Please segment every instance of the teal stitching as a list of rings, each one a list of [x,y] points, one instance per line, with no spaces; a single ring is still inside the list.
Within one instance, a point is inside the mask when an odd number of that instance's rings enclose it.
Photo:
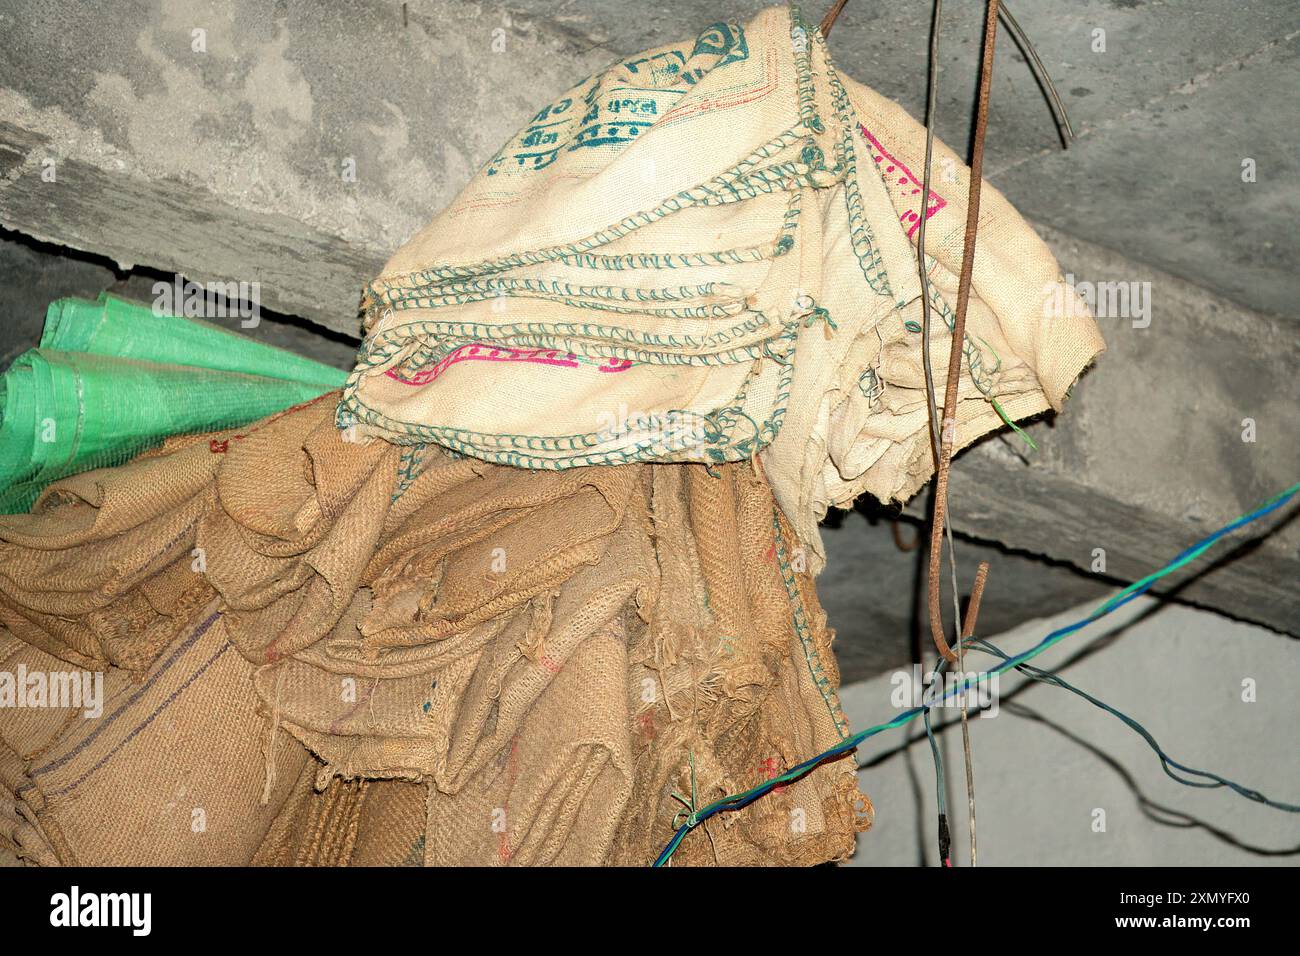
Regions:
[[[825,307],[815,306],[804,319],[804,326],[810,329],[817,320],[822,320],[831,331],[838,331],[838,326],[831,317],[829,312]]]
[[[963,333],[963,353],[967,361],[969,375],[976,388],[987,398],[993,398],[992,392],[996,382],[996,377],[1002,366],[1002,361],[997,352],[982,339],[979,340],[997,362],[992,369],[985,369],[983,355],[972,339],[970,333]],[[950,331],[955,330],[955,316],[933,282],[927,282],[931,304],[938,312]],[[911,319],[903,323],[908,332],[919,333],[923,331],[920,324]],[[927,273],[935,260],[931,257],[927,256]]]
[[[616,357],[661,364],[733,364],[758,357],[761,339],[749,345],[732,345],[733,338],[743,340],[773,325],[764,313],[753,311],[754,317],[725,330],[718,330],[702,337],[683,334],[656,335],[613,326],[567,323],[513,323],[498,325],[479,323],[424,321],[409,323],[385,330],[368,339],[357,359],[359,369],[368,369],[386,362],[420,336],[436,336],[466,341],[537,342],[539,347],[566,348],[576,342],[583,342],[583,352],[604,357]],[[601,343],[600,339],[620,340],[631,344]],[[667,354],[659,353],[656,349],[672,350]],[[720,354],[724,359],[709,358]]]
[[[823,53],[826,58],[828,78],[838,117],[842,125],[840,138],[836,145],[837,161],[844,169],[845,201],[850,228],[851,244],[866,282],[877,294],[893,296],[881,256],[874,246],[873,234],[866,219],[858,178],[856,153],[852,140],[854,126],[851,104],[834,68],[823,40]]]
[[[809,52],[814,41],[814,34],[803,19],[801,9],[793,3],[790,5],[791,39],[797,75],[797,93],[801,126],[818,133],[824,132],[824,124],[817,114],[815,104],[815,92],[812,80],[811,61]]]
[[[672,287],[648,288],[601,285],[575,285],[557,280],[500,277],[480,280],[460,280],[441,287],[430,297],[451,299],[460,295],[544,292],[554,296],[606,299],[617,302],[647,302],[680,301],[717,295],[718,281]]]
[[[600,464],[615,464],[652,460],[666,453],[701,450],[703,455],[715,461],[734,461],[750,459],[774,440],[779,432],[788,403],[794,371],[794,331],[789,329],[783,337],[790,341],[778,380],[773,412],[753,436],[736,442],[719,433],[719,425],[742,417],[754,425],[752,418],[742,412],[746,390],[758,373],[757,362],[731,404],[704,414],[674,409],[661,416],[646,416],[646,421],[676,442],[652,438],[627,448],[583,454],[581,450],[605,443],[616,437],[598,432],[549,437],[499,433],[485,433],[448,426],[426,425],[392,419],[361,401],[354,387],[361,371],[353,371],[336,417],[340,429],[361,422],[378,426],[412,442],[430,441],[483,460],[533,469],[557,470]],[[578,452],[565,458],[544,458],[523,454],[519,451]],[[491,451],[491,447],[506,446],[510,451]],[[704,441],[690,431],[703,431]]]
[[[397,473],[398,479],[395,490],[391,497],[390,502],[396,502],[419,476],[423,470],[424,457],[428,447],[425,443],[406,446],[400,455]]]
[[[883,395],[885,387],[874,367],[868,366],[859,377],[857,384],[860,392],[870,403],[873,409]]]
[[[772,182],[785,183],[792,189],[797,185],[798,164],[786,162],[764,169],[754,169],[759,162],[800,141],[802,136],[792,128],[760,147],[739,163],[703,184],[668,198],[652,209],[633,214],[579,241],[511,255],[466,266],[435,267],[375,280],[367,287],[373,291],[376,283],[400,285],[410,280],[428,282],[447,279],[466,278],[554,260],[566,255],[580,254],[598,248],[682,209],[702,203],[705,196],[717,194],[709,186],[722,190],[734,181],[754,182],[747,187],[751,198],[761,190],[770,193]]]
[[[544,293],[516,293],[509,294],[487,293],[452,297],[452,301],[437,301],[436,297],[416,297],[397,299],[385,304],[397,311],[423,309],[430,310],[510,297],[531,298],[560,302],[572,308],[630,315],[645,315],[655,317],[684,319],[725,318],[740,314],[745,310],[744,300],[680,308],[637,308],[576,299]]]
[[[780,526],[779,511],[773,507],[773,524],[777,562],[792,609],[792,616],[795,632],[801,644],[810,674],[823,699],[837,731],[843,739],[848,736],[850,727],[841,707],[837,694],[824,668],[812,638],[794,574],[787,561],[784,540]]]
[[[663,270],[715,265],[740,264],[769,258],[775,254],[770,244],[739,249],[733,249],[716,252],[692,253],[630,253],[614,256],[591,253],[568,253],[557,256],[557,261],[569,266],[577,268],[623,271],[635,269],[650,269]]]
[[[656,335],[585,323],[488,325],[480,323],[413,322],[372,335],[363,344],[337,413],[340,424],[364,420],[416,441],[429,437],[454,451],[521,467],[553,469],[654,458],[658,449],[681,450],[697,446],[698,440],[672,448],[657,437],[617,451],[581,454],[582,450],[609,440],[596,434],[553,437],[483,434],[455,428],[394,421],[361,401],[356,392],[365,373],[406,351],[402,368],[424,368],[468,341],[482,340],[568,349],[579,343],[583,355],[623,358],[661,365],[721,365],[754,360],[755,365],[732,404],[705,414],[674,410],[657,420],[688,435],[695,422],[703,422],[705,454],[717,462],[751,457],[778,435],[787,408],[793,377],[797,322],[781,324],[781,333],[744,344],[735,344],[773,327],[768,317],[756,312],[745,322],[702,336],[687,334]],[[805,42],[795,46],[800,106],[799,123],[762,146],[727,171],[579,241],[460,267],[438,267],[376,280],[366,288],[370,300],[391,309],[419,308],[443,298],[457,305],[480,293],[486,299],[501,293],[555,295],[564,300],[574,289],[566,284],[510,279],[495,284],[482,277],[520,266],[552,261],[592,268],[660,267],[754,260],[788,253],[795,246],[803,186],[828,186],[823,154],[814,139],[798,130],[824,131],[817,113],[808,45],[815,39],[796,9],[792,13],[792,42],[803,29]],[[724,205],[779,191],[790,193],[780,232],[768,251],[764,247],[708,253],[593,256],[586,253],[687,207]],[[766,357],[781,365],[773,411],[761,426],[744,412],[744,394]],[[783,161],[761,168],[759,164],[800,143],[800,162]],[[519,453],[521,449],[578,452],[568,459],[547,459]],[[440,338],[438,345],[409,351],[418,334]],[[576,306],[614,312],[636,312],[594,302],[569,302]],[[699,318],[693,310],[650,310],[678,318]],[[836,178],[852,169],[838,145]],[[745,421],[753,433],[735,442],[730,437]],[[819,317],[836,328],[823,308],[808,316],[809,325]],[[635,293],[637,301],[663,301],[669,296]],[[673,349],[665,355],[618,343]],[[438,287],[449,280],[469,280],[450,290]],[[578,335],[580,343],[563,338],[566,333]],[[370,304],[371,319],[380,305]]]

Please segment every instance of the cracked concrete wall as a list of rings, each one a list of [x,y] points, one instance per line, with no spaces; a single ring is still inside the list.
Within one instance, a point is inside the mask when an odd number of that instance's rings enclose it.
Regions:
[[[1096,549],[1104,549],[1104,573],[1132,581],[1165,564],[1183,549],[1300,479],[1300,449],[1296,436],[1300,344],[1293,323],[1256,313],[1144,265],[1137,274],[1132,261],[1106,249],[1039,227],[1062,262],[1076,262],[1079,279],[1140,274],[1151,287],[1150,320],[1118,317],[1100,319],[1109,350],[1076,386],[1063,414],[1027,426],[1040,449],[1033,453],[1005,432],[977,445],[955,461],[952,482],[954,524],[971,535],[1096,571]],[[1170,577],[1158,590],[1293,634],[1300,634],[1300,524],[1295,507],[1265,519],[1201,564]],[[923,502],[912,502],[908,511],[920,515]]]
[[[518,54],[494,56],[489,48],[494,21],[486,10],[457,2],[409,12],[404,27],[397,4],[229,3],[133,0],[97,10],[78,4],[18,3],[4,15],[6,55],[0,69],[4,118],[44,138],[53,158],[72,158],[127,176],[177,181],[238,207],[291,218],[307,228],[382,253],[423,224],[515,128],[537,99],[570,84],[573,73],[599,64],[570,56],[554,38],[515,26]],[[527,87],[510,89],[511,75],[520,68],[532,75]]]
[[[145,269],[122,272],[105,260],[92,256],[73,254],[57,246],[38,243],[0,229],[0,372],[23,352],[39,343],[49,303],[68,296],[94,300],[102,291],[149,305],[155,297],[152,286],[159,281],[171,284],[175,276]],[[325,334],[322,328],[299,318],[261,310],[256,328],[245,328],[239,319],[215,319],[216,323],[234,333],[302,354],[336,368],[350,371],[355,361],[355,342],[339,334]]]
[[[126,0],[101,9],[63,0],[15,0],[0,17],[0,148],[6,152],[0,223],[131,263],[181,269],[195,279],[265,276],[276,307],[354,333],[356,288],[395,247],[443,206],[476,168],[544,101],[621,55],[694,32],[713,19],[748,16],[766,4],[758,0],[681,0],[645,7],[618,0],[522,0],[504,5],[445,0],[335,3],[174,0]],[[1023,5],[1018,14],[1062,91],[1080,138],[1068,153],[1058,150],[1050,115],[1024,60],[1006,35],[1000,42],[986,167],[990,178],[1028,215],[1199,284],[1259,311],[1292,315],[1300,240],[1289,226],[1300,210],[1294,130],[1300,20],[1288,0],[1258,0],[1236,5],[1087,0]],[[917,113],[922,109],[928,5],[849,4],[831,39],[841,67]],[[967,142],[980,5],[972,0],[947,3],[940,62],[939,133],[958,146]],[[38,175],[45,158],[62,165],[64,190],[44,189]],[[1243,183],[1241,162],[1256,163],[1256,182]]]
[[[178,271],[197,281],[237,278],[263,283],[266,305],[356,335],[359,289],[398,244],[426,222],[542,101],[613,58],[608,51],[576,49],[569,37],[489,7],[457,2],[408,5],[404,23],[400,4],[291,2],[210,4],[193,0],[131,0],[100,9],[71,3],[17,2],[0,11],[0,223],[36,237],[105,255],[128,267],[137,264]],[[41,178],[52,161],[54,182]]]

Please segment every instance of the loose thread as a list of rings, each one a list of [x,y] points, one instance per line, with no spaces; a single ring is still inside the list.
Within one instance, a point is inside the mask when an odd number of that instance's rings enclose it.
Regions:
[[[261,805],[268,805],[277,777],[277,769],[275,759],[275,746],[277,735],[281,720],[281,695],[285,664],[281,663],[277,666],[275,694],[270,730],[266,750],[265,775],[264,787],[260,801]]]
[[[996,399],[989,397],[989,401],[1004,423],[1010,427],[1032,450],[1037,451],[1038,447],[1032,437],[1011,419]]]

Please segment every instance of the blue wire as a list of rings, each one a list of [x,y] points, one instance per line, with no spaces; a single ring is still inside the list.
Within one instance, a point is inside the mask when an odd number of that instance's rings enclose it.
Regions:
[[[1007,659],[991,673],[1002,673],[1019,665],[1058,641],[1122,607],[1150,589],[1158,579],[1187,557],[1205,549],[1232,532],[1282,507],[1300,490],[1299,482],[1253,511],[1237,519],[1187,548],[1159,570],[1145,578],[1139,585],[1116,596],[1086,617],[1052,632],[1028,650]],[[723,799],[694,814],[676,830],[673,837],[652,865],[659,868],[666,862],[689,831],[718,813],[742,809],[779,786],[784,786],[821,764],[855,750],[865,740],[885,730],[899,727],[930,709],[927,705],[910,709],[891,721],[868,729],[805,761],[778,777],[766,782],[745,795]],[[968,687],[968,679],[962,686],[949,689],[940,700],[945,700]],[[1292,806],[1265,800],[1268,805],[1287,810]],[[1169,761],[1189,774],[1198,772]],[[1241,789],[1237,792],[1247,795],[1258,792]]]
[[[1213,789],[1226,786],[1245,798],[1285,812],[1300,813],[1300,806],[1271,800],[1258,791],[1245,787],[1215,773],[1191,768],[1172,759],[1160,746],[1152,734],[1138,721],[1068,682],[1055,673],[1022,663],[1016,668],[1034,680],[1060,687],[1073,693],[1099,708],[1115,716],[1140,735],[1160,759],[1164,771],[1170,778],[1183,785],[1191,787]],[[972,647],[1008,660],[1009,656],[987,640],[977,640],[972,643]],[[1207,778],[1201,781],[1186,779],[1170,771],[1170,767],[1195,776]]]

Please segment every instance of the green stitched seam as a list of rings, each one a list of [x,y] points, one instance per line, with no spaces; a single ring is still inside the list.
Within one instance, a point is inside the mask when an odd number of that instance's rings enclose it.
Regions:
[[[814,86],[812,80],[810,49],[814,41],[814,33],[803,19],[802,12],[798,6],[792,3],[789,9],[791,28],[791,40],[797,76],[797,93],[801,126],[811,131],[822,132],[825,127],[816,111]]]
[[[792,617],[794,628],[801,645],[810,674],[826,706],[837,731],[843,739],[849,735],[849,724],[844,714],[837,694],[831,684],[812,638],[795,576],[787,561],[784,540],[780,526],[779,512],[775,506],[773,512],[773,525],[778,566],[793,610]]]
[[[721,282],[716,281],[672,287],[649,288],[603,285],[577,285],[554,279],[539,279],[500,277],[488,279],[458,281],[439,288],[432,298],[451,298],[459,295],[485,293],[492,295],[500,294],[542,292],[557,296],[600,299],[616,302],[672,302],[717,296]]]
[[[516,292],[508,294],[486,293],[455,296],[451,301],[439,301],[435,298],[413,297],[394,300],[386,304],[396,311],[423,309],[429,310],[508,298],[538,299],[557,302],[576,309],[628,315],[643,315],[662,318],[691,319],[726,318],[745,312],[744,300],[687,307],[641,308],[577,299],[565,296],[533,292]]]
[[[773,323],[764,313],[751,311],[753,318],[727,329],[714,332],[702,337],[682,334],[656,335],[612,326],[566,323],[513,323],[498,325],[480,323],[424,321],[408,323],[385,330],[367,340],[358,355],[357,369],[364,371],[384,363],[422,337],[457,339],[463,344],[484,340],[538,347],[572,350],[571,345],[582,344],[582,354],[605,358],[613,357],[664,365],[711,365],[732,364],[756,358],[763,354],[764,343],[780,337],[780,333],[766,335],[750,344],[727,347],[735,338],[743,339],[765,329],[773,329]],[[605,344],[601,339],[616,341]]]
[[[817,36],[822,45],[827,67],[827,76],[842,129],[836,148],[837,162],[844,167],[845,201],[849,221],[851,244],[866,282],[876,293],[893,297],[881,255],[874,246],[873,235],[866,218],[858,180],[858,167],[852,136],[855,127],[851,104],[834,68],[819,30]]]
[[[555,459],[521,455],[517,449],[544,451],[575,451],[607,443],[618,436],[595,432],[564,436],[533,436],[504,433],[485,433],[448,426],[426,425],[392,419],[360,400],[353,385],[360,375],[354,371],[335,417],[339,428],[346,428],[358,422],[375,425],[412,441],[431,441],[480,459],[521,467],[555,470],[598,464],[612,464],[651,460],[666,454],[699,448],[701,456],[718,462],[750,459],[775,438],[783,422],[794,372],[795,331],[791,327],[783,337],[788,351],[779,356],[769,350],[765,354],[781,365],[773,411],[769,419],[756,429],[754,436],[736,442],[723,432],[740,418],[755,424],[742,410],[747,387],[757,377],[757,366],[749,373],[731,404],[705,414],[675,409],[662,415],[643,417],[664,431],[680,433],[669,437],[680,439],[675,445],[655,437],[625,449]],[[699,421],[706,440],[687,440],[686,428]],[[496,452],[483,445],[512,445],[512,451]]]
[[[964,332],[963,341],[963,353],[967,361],[968,370],[971,380],[978,390],[987,398],[992,399],[997,374],[1002,366],[1002,361],[997,352],[983,339],[979,340],[997,362],[992,369],[985,369],[983,355],[968,332]],[[946,301],[932,282],[927,282],[931,304],[938,312],[950,331],[955,330],[955,316]],[[905,329],[914,334],[924,331],[919,323],[910,320],[903,323]],[[927,255],[927,273],[936,259]]]
[[[391,432],[403,432],[409,439],[432,441],[466,455],[493,463],[534,470],[558,470],[595,465],[623,464],[660,459],[666,454],[699,448],[704,444],[683,428],[675,436],[676,444],[658,438],[639,443],[634,446],[607,452],[571,455],[563,458],[550,458],[528,455],[518,450],[500,451],[489,450],[460,439],[455,435],[475,433],[443,426],[427,426],[391,420],[353,398],[344,400],[339,407],[340,427],[346,427],[351,420],[379,426]],[[742,460],[753,456],[748,448],[738,446],[718,453],[714,460]],[[517,436],[528,450],[544,450],[558,443],[546,438]],[[704,416],[694,416],[704,422]]]
[[[593,253],[567,254],[557,255],[557,261],[570,267],[596,270],[627,271],[638,269],[666,270],[702,266],[739,264],[771,258],[773,254],[770,243],[746,248],[702,253],[629,253],[618,255],[602,255]]]
[[[416,444],[405,447],[400,455],[397,472],[398,479],[395,490],[391,497],[390,502],[396,502],[422,472],[424,456],[428,448],[428,444]]]
[[[512,338],[506,348],[541,349],[572,353],[578,361],[620,359],[641,364],[669,367],[712,368],[743,364],[764,357],[764,343],[697,357],[642,351],[599,345],[587,347],[581,352],[565,345],[556,346],[549,337],[535,336],[518,336]],[[439,339],[437,345],[426,345],[402,360],[399,366],[393,370],[396,378],[403,381],[413,378],[431,365],[435,365],[459,348],[469,345],[485,344],[482,339]]]
[[[460,278],[481,283],[484,274],[547,261],[601,265],[643,263],[651,266],[733,261],[787,253],[794,246],[803,187],[828,185],[824,161],[814,138],[799,131],[825,129],[816,113],[809,45],[816,37],[793,9],[791,36],[803,29],[805,42],[794,47],[800,103],[799,123],[762,146],[725,172],[665,200],[653,209],[630,216],[578,242],[518,254],[465,267],[438,267],[374,281],[367,290],[372,299],[392,298],[399,309],[410,300],[411,281],[437,288],[437,283]],[[526,323],[498,326],[475,323],[414,322],[370,336],[362,345],[337,415],[342,428],[360,419],[410,438],[429,438],[457,452],[521,467],[556,468],[652,459],[665,444],[656,438],[619,451],[574,456],[560,460],[472,447],[470,441],[513,444],[516,449],[569,451],[609,440],[596,434],[557,438],[483,434],[445,426],[429,426],[389,419],[360,400],[356,390],[365,373],[411,347],[416,329],[443,338],[435,348],[426,346],[413,356],[420,367],[441,359],[455,347],[449,339],[494,341],[572,349],[570,341],[557,341],[557,332],[571,331],[598,341],[581,341],[581,354],[624,358],[661,365],[719,365],[770,358],[782,365],[772,414],[760,427],[743,410],[742,398],[761,361],[746,379],[734,404],[703,414],[675,410],[662,419],[670,429],[701,420],[705,425],[704,452],[716,462],[749,458],[777,436],[786,412],[794,372],[793,357],[798,322],[782,324],[782,333],[732,348],[718,348],[772,326],[766,316],[754,312],[755,318],[704,336],[681,334],[655,335],[599,325]],[[779,235],[770,248],[666,255],[586,256],[587,252],[687,207],[726,205],[776,191],[790,192]],[[759,169],[761,162],[802,141],[801,162],[784,161]],[[622,346],[620,342],[677,349],[712,350],[702,354],[660,353]],[[754,429],[753,435],[738,442],[728,437],[744,420]],[[837,149],[836,178],[851,169]],[[590,308],[602,308],[594,303],[573,303]]]
[[[370,285],[369,291],[376,292],[376,282],[390,287],[406,285],[411,280],[425,282],[448,278],[472,276],[580,253],[606,243],[623,234],[703,199],[707,203],[711,196],[715,202],[727,202],[742,198],[741,186],[750,198],[759,190],[767,192],[776,184],[793,190],[809,171],[806,164],[783,163],[766,170],[748,174],[760,162],[802,139],[797,127],[786,131],[757,149],[739,163],[693,190],[687,190],[666,200],[653,210],[635,214],[581,241],[461,267],[436,267],[378,280]],[[803,42],[796,45],[794,58],[800,87],[800,125],[821,128],[813,106],[808,34],[798,10],[792,11],[792,41],[796,29],[805,31]],[[719,197],[710,185],[730,191],[732,198]],[[816,147],[811,139],[804,139],[806,146]],[[779,238],[775,255],[782,251]]]
[[[464,266],[435,267],[375,280],[367,289],[373,289],[376,283],[395,286],[471,277],[554,260],[566,255],[580,254],[607,244],[657,220],[694,205],[718,205],[739,200],[733,199],[710,203],[704,200],[733,183],[741,184],[750,199],[760,192],[771,192],[773,183],[788,182],[793,189],[804,165],[786,161],[765,169],[754,169],[759,162],[800,141],[801,136],[795,128],[783,132],[728,170],[692,189],[685,190],[662,201],[652,209],[632,214],[581,240]]]

